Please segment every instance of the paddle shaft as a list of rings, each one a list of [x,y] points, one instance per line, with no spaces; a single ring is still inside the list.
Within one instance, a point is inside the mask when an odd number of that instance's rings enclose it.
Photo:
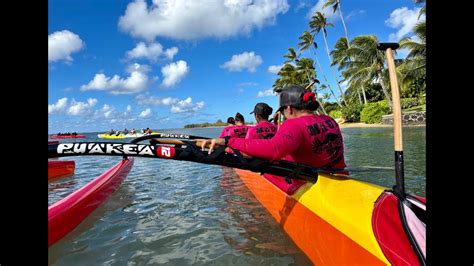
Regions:
[[[393,114],[394,136],[394,145],[395,151],[403,151],[402,134],[401,110],[400,105],[400,97],[398,84],[395,67],[392,49],[388,48],[385,52],[386,54],[390,80],[391,85],[392,99],[393,106],[392,109]]]
[[[389,73],[390,81],[391,85],[392,99],[392,111],[393,115],[394,135],[395,160],[396,182],[396,186],[397,192],[401,194],[401,196],[405,196],[404,173],[403,151],[402,136],[402,125],[401,112],[400,97],[399,90],[394,61],[392,48],[388,47],[385,51]]]

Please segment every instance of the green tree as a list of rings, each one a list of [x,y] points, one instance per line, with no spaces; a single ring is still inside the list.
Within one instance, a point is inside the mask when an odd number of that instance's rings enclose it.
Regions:
[[[306,31],[299,37],[300,41],[298,44],[300,52],[304,51],[308,49],[311,49],[315,55],[316,63],[318,66],[325,82],[326,86],[324,86],[324,88],[328,88],[331,92],[339,106],[342,107],[342,105],[336,96],[331,87],[325,75],[318,58],[316,51],[317,47],[318,47],[316,42],[314,40],[314,35],[307,31]],[[322,85],[321,88],[323,88]]]
[[[354,38],[351,42],[351,47],[347,51],[352,60],[346,63],[343,73],[343,77],[349,81],[350,84],[353,79],[356,83],[358,79],[361,82],[377,82],[379,83],[391,109],[392,107],[392,103],[390,95],[387,88],[387,82],[384,77],[386,72],[384,66],[385,60],[385,56],[384,52],[377,49],[378,41],[377,37],[374,35],[362,35]]]
[[[343,102],[347,105],[346,101],[345,100],[344,95],[335,71],[334,70],[329,50],[329,46],[328,46],[326,37],[327,35],[327,27],[331,27],[334,25],[331,23],[327,22],[327,20],[325,16],[320,12],[316,12],[309,23],[310,28],[313,33],[317,34],[322,31],[323,33],[323,37],[326,47],[327,55],[330,61],[331,65],[331,69],[333,73],[337,85],[340,91]]]
[[[339,14],[344,28],[346,39],[346,41],[350,49],[350,46],[347,28],[345,23],[344,18],[342,14],[342,10],[340,0],[327,0],[323,7],[324,8],[328,6],[332,6],[333,8],[333,13],[334,13],[338,10],[339,10]],[[419,1],[421,0],[417,0]]]
[[[400,41],[400,47],[408,49],[410,51],[403,63],[396,68],[401,74],[401,87],[402,91],[416,90],[422,92],[426,90],[426,84],[425,80],[426,74],[426,21],[423,21],[416,24],[413,30],[417,38],[405,38]]]

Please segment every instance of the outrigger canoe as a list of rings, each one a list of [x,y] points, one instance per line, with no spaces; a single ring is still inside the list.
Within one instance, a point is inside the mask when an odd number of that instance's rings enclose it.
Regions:
[[[113,134],[111,135],[108,133],[104,133],[102,134],[97,134],[98,138],[109,139],[118,139],[131,138],[135,138],[145,136],[150,134],[134,133],[136,134],[121,134],[117,135]],[[156,134],[154,133],[153,133],[151,134]]]
[[[393,191],[387,188],[356,180],[348,176],[340,175],[336,172],[281,160],[271,162],[256,158],[243,158],[236,150],[234,154],[226,153],[222,146],[210,155],[200,149],[199,144],[184,136],[185,140],[164,140],[163,133],[139,138],[129,143],[108,143],[104,142],[64,143],[49,146],[49,157],[90,155],[133,156],[153,158],[181,160],[232,167],[250,190],[312,262],[319,265],[390,265],[419,265],[419,259],[405,230],[397,204],[398,200]],[[269,175],[283,176],[298,185],[289,185],[284,189],[285,185],[272,182]],[[413,202],[423,208],[425,199],[410,197]],[[152,145],[136,143],[150,138]],[[423,254],[425,253],[424,239],[419,239]],[[416,219],[409,219],[409,223],[416,223]],[[415,225],[424,228],[424,223]],[[168,134],[173,137],[179,134]]]
[[[316,182],[308,182],[302,185],[293,192],[290,185],[286,191],[263,175],[246,170],[235,169],[236,173],[258,200],[271,214],[293,241],[308,257],[315,265],[418,265],[419,261],[412,248],[401,222],[396,197],[388,188],[356,180],[348,176],[320,173]],[[418,198],[421,202],[425,202],[425,198]],[[427,252],[423,246],[423,253]]]
[[[79,138],[86,138],[86,136],[82,135],[51,135],[50,138],[53,139],[62,139]]]
[[[133,165],[133,158],[122,160],[114,166],[79,189],[62,199],[48,207],[48,247],[52,245],[62,238],[80,224],[83,220],[106,200],[118,188],[130,171]]]

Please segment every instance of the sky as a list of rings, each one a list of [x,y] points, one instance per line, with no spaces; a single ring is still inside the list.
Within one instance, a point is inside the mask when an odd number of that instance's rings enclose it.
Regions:
[[[48,132],[100,132],[115,129],[148,127],[152,129],[181,128],[186,124],[223,121],[239,112],[250,122],[255,121],[250,113],[257,102],[265,102],[277,110],[279,97],[272,93],[272,85],[290,47],[297,49],[298,39],[304,31],[310,30],[308,25],[311,15],[316,11],[322,11],[335,26],[328,28],[327,40],[330,50],[339,38],[345,36],[339,13],[333,13],[331,8],[321,9],[325,0],[314,1],[304,0],[171,0],[135,1],[113,0],[49,0],[48,9]],[[349,1],[341,0],[341,6],[350,39],[358,35],[375,34],[381,42],[396,41],[413,35],[412,28],[418,21],[418,12],[421,7],[414,4],[414,0],[365,0]],[[318,44],[318,57],[331,86],[336,89],[336,83],[331,71],[323,39],[320,34],[315,39]],[[400,50],[396,57],[403,58],[408,52]],[[303,52],[301,56],[315,58],[310,52]],[[322,76],[317,68],[317,77]]]

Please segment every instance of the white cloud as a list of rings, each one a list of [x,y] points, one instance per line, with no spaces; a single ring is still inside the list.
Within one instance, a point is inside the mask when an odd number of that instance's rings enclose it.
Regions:
[[[256,67],[257,67],[262,63],[262,59],[259,55],[255,55],[255,52],[251,51],[253,52],[244,52],[240,54],[232,56],[231,60],[226,62],[222,65],[220,67],[232,72],[235,71],[239,71],[239,72],[245,69],[252,73],[256,71]]]
[[[147,110],[142,111],[139,115],[140,118],[147,118],[151,116],[152,114],[152,110],[151,112],[150,108],[145,109]]]
[[[112,107],[106,104],[104,104],[102,108],[98,110],[95,111],[95,117],[101,117],[108,118],[112,118],[113,114],[115,108]]]
[[[145,0],[136,0],[128,4],[125,14],[119,18],[119,28],[135,37],[152,41],[158,36],[182,40],[188,40],[206,38],[210,37],[215,38],[226,38],[239,35],[247,35],[255,28],[260,29],[267,25],[271,25],[275,23],[277,14],[288,12],[289,6],[286,0],[257,0],[253,1],[249,0],[203,0],[199,1],[177,0],[172,1],[160,0],[153,0],[150,7]]]
[[[51,62],[62,60],[69,62],[73,61],[73,58],[71,56],[72,53],[77,52],[83,48],[84,43],[77,34],[75,34],[67,30],[58,31],[48,35],[48,61],[53,61]]]
[[[305,8],[308,4],[300,0],[296,7],[295,8],[295,12],[299,11],[300,9]]]
[[[139,105],[146,105],[157,106],[164,105],[166,106],[174,104],[180,101],[178,100],[180,99],[168,97],[166,98],[160,98],[152,96],[145,95],[141,94],[143,95],[138,95],[135,99]]]
[[[164,77],[164,79],[162,83],[162,86],[167,87],[171,87],[175,85],[183,79],[189,71],[189,67],[188,67],[186,62],[182,60],[176,61],[178,62],[168,64],[161,69],[161,71]]]
[[[127,105],[126,109],[126,113],[127,113],[131,112],[132,108],[130,105]]]
[[[237,84],[238,87],[242,87],[253,86],[257,86],[258,84],[259,83],[251,82],[245,82]]]
[[[352,21],[357,18],[360,17],[364,16],[366,13],[366,11],[364,10],[354,10],[350,12],[345,18],[346,21]]]
[[[389,36],[389,41],[393,42],[397,42],[404,37],[408,35],[412,31],[415,24],[421,21],[426,19],[424,13],[418,21],[419,12],[420,8],[415,8],[411,10],[406,7],[402,7],[394,10],[390,15],[390,16],[385,22],[386,25],[392,28],[398,29],[397,33],[391,33]]]
[[[160,58],[165,58],[169,60],[172,60],[174,56],[178,53],[178,48],[174,47],[164,50],[162,45],[159,43],[151,43],[147,45],[143,42],[139,42],[136,47],[131,50],[126,52],[127,59],[137,59],[144,58],[149,60],[152,62],[156,62]]]
[[[67,110],[67,114],[75,116],[84,115],[88,114],[92,111],[92,107],[95,106],[98,101],[94,98],[90,98],[85,102],[79,102],[74,100],[74,98],[71,103],[71,104]]]
[[[61,114],[65,115],[78,116],[90,114],[92,112],[92,108],[97,104],[98,100],[94,98],[90,98],[85,102],[81,102],[74,99],[69,103],[68,98],[64,97],[64,98],[59,99],[56,103],[48,105],[48,114]]]
[[[87,84],[81,86],[81,91],[94,90],[98,90],[107,91],[110,93],[115,95],[120,94],[131,94],[140,92],[146,89],[149,82],[148,77],[146,74],[147,70],[145,66],[142,68],[139,64],[135,64],[132,68],[130,67],[126,70],[130,72],[130,76],[126,78],[122,78],[116,74],[112,77],[107,77],[104,73],[96,74],[94,78]]]
[[[150,72],[148,71],[152,71],[151,70],[150,66],[142,64],[134,63],[135,64],[131,64],[126,68],[126,72],[130,74],[134,72],[139,72],[144,74]]]
[[[339,16],[338,11],[334,12],[333,13],[333,8],[332,6],[328,6],[323,9],[324,8],[322,8],[326,1],[327,0],[319,0],[316,5],[312,7],[308,13],[307,12],[306,18],[311,19],[313,15],[317,12],[319,12],[323,13],[329,22],[334,22],[338,20],[339,18]]]
[[[281,69],[284,66],[282,65],[272,65],[268,67],[267,72],[273,74],[278,74],[278,73]]]
[[[48,105],[48,114],[51,114],[60,113],[66,110],[68,99],[69,98],[66,97],[59,99],[56,103]]]
[[[274,89],[268,89],[264,91],[259,91],[257,95],[257,98],[270,96],[274,96],[278,95],[272,90]]]
[[[183,100],[181,100],[175,104],[173,104],[170,110],[173,113],[186,113],[190,114],[198,112],[198,111],[204,107],[204,103],[203,101],[195,103],[196,104],[192,103],[192,99],[193,98],[189,97],[187,99]]]

